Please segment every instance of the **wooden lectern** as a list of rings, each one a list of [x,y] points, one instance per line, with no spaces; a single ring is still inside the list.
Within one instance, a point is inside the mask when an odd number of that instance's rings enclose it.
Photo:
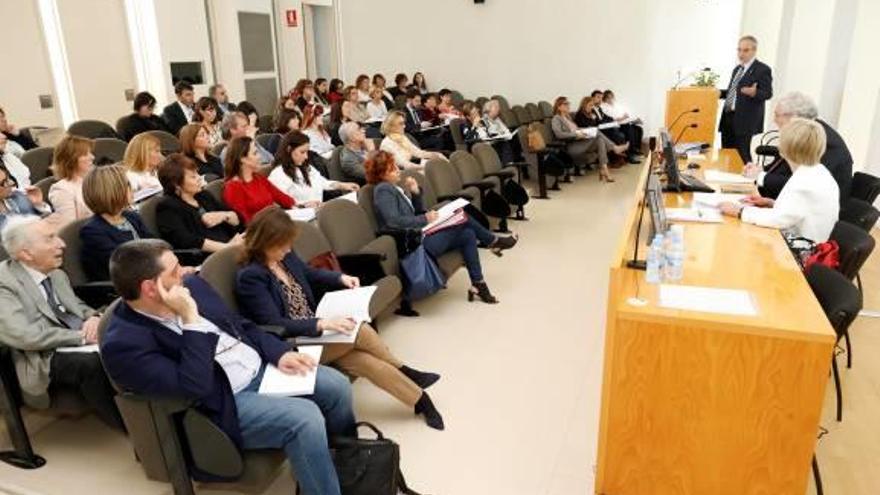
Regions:
[[[704,142],[713,147],[718,124],[717,115],[720,93],[716,88],[696,87],[683,87],[667,91],[665,126],[668,130],[671,139],[675,140],[681,135],[680,142]],[[682,130],[692,124],[697,124],[698,127],[685,130],[682,135]],[[695,108],[699,109],[699,113],[684,113]],[[680,116],[677,122],[672,123]]]

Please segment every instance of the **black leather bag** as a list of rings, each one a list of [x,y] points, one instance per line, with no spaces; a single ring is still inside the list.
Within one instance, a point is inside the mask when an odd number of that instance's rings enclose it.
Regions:
[[[493,190],[491,189],[485,191],[481,203],[482,212],[487,215],[498,218],[507,218],[511,213],[511,208],[506,199]]]
[[[401,493],[409,495],[420,495],[408,488],[399,467],[400,455],[398,444],[384,436],[373,424],[361,422],[356,426],[370,428],[378,437],[374,439],[338,437],[332,440],[331,450],[341,489],[342,495],[397,495]]]
[[[505,200],[511,205],[518,206],[518,207],[523,206],[528,203],[530,198],[528,193],[524,187],[512,179],[507,179],[502,186],[502,194]]]

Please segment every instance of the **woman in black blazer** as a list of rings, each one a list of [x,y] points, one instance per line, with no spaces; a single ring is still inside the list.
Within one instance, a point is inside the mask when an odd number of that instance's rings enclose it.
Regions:
[[[215,252],[231,244],[238,244],[242,243],[241,226],[238,216],[223,205],[209,193],[203,190],[202,182],[198,174],[198,167],[194,161],[180,153],[175,153],[168,156],[159,168],[158,176],[164,191],[164,196],[157,206],[156,219],[159,235],[176,249],[199,249],[205,252]]]
[[[196,163],[199,174],[205,177],[205,181],[208,182],[224,177],[224,169],[220,158],[212,154],[209,142],[208,131],[200,124],[194,123],[183,126],[179,133],[179,138],[181,145],[181,152]]]
[[[309,267],[290,250],[297,233],[296,223],[279,206],[270,206],[257,213],[248,225],[242,262],[244,266],[237,272],[235,292],[243,315],[258,324],[282,326],[287,338],[300,336],[317,337],[326,332],[349,334],[355,332],[355,322],[350,318],[336,318],[320,319],[315,317],[318,299],[313,289],[334,290],[359,287],[359,279],[341,273]],[[439,375],[409,368],[393,355],[371,326],[364,322],[358,331],[354,344],[325,344],[321,358],[321,364],[332,363],[346,373],[364,377],[422,415],[429,426],[439,430],[444,428],[441,416],[424,390],[440,379]]]
[[[439,217],[436,211],[425,211],[418,185],[414,178],[408,177],[403,184],[407,191],[397,185],[400,179],[400,173],[393,156],[384,150],[370,154],[365,163],[367,183],[375,185],[373,203],[379,230],[420,230]],[[501,237],[493,234],[466,214],[466,219],[463,223],[442,229],[423,237],[421,242],[428,254],[435,258],[449,251],[458,250],[462,254],[472,285],[468,292],[468,300],[473,302],[474,296],[487,303],[494,304],[499,302],[491,293],[484,279],[477,248],[479,244],[492,250],[494,254],[501,256],[501,251],[512,248],[518,241],[517,236]]]
[[[141,92],[136,95],[133,102],[134,113],[120,119],[117,125],[117,131],[122,139],[126,141],[130,141],[137,135],[146,132],[160,130],[166,132],[170,132],[164,120],[154,113],[156,103],[156,99],[148,92]]]
[[[109,281],[109,260],[116,247],[128,241],[155,237],[144,224],[137,213],[128,209],[132,201],[133,194],[123,165],[112,165],[93,168],[83,179],[83,200],[94,214],[82,227],[80,231],[82,266],[89,281]]]

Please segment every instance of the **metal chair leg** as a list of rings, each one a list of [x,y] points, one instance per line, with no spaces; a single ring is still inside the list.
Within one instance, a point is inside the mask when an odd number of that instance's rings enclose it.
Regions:
[[[852,356],[852,352],[850,338],[848,331],[847,330],[844,334],[846,346],[847,358],[847,369],[851,368]]]
[[[842,422],[842,391],[840,382],[838,366],[837,365],[836,356],[832,356],[832,372],[835,384],[836,392],[837,410],[837,414],[836,418],[838,422]]]
[[[25,424],[22,417],[19,404],[16,398],[16,391],[12,389],[17,386],[17,381],[13,384],[12,380],[17,380],[9,370],[0,370],[0,401],[3,418],[9,436],[13,446],[13,450],[0,452],[0,461],[22,469],[36,469],[42,467],[47,462],[44,458],[34,453]]]
[[[816,490],[817,495],[824,495],[824,492],[820,473],[818,464],[817,459],[814,452],[812,459],[812,469]]]

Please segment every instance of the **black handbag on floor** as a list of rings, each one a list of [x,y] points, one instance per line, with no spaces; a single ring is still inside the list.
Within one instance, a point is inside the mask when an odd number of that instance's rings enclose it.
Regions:
[[[378,438],[372,439],[339,437],[332,439],[331,450],[341,489],[342,495],[397,495],[401,493],[409,495],[420,495],[408,488],[399,467],[400,456],[399,445],[387,438],[372,424],[360,421],[357,426],[370,428]]]

